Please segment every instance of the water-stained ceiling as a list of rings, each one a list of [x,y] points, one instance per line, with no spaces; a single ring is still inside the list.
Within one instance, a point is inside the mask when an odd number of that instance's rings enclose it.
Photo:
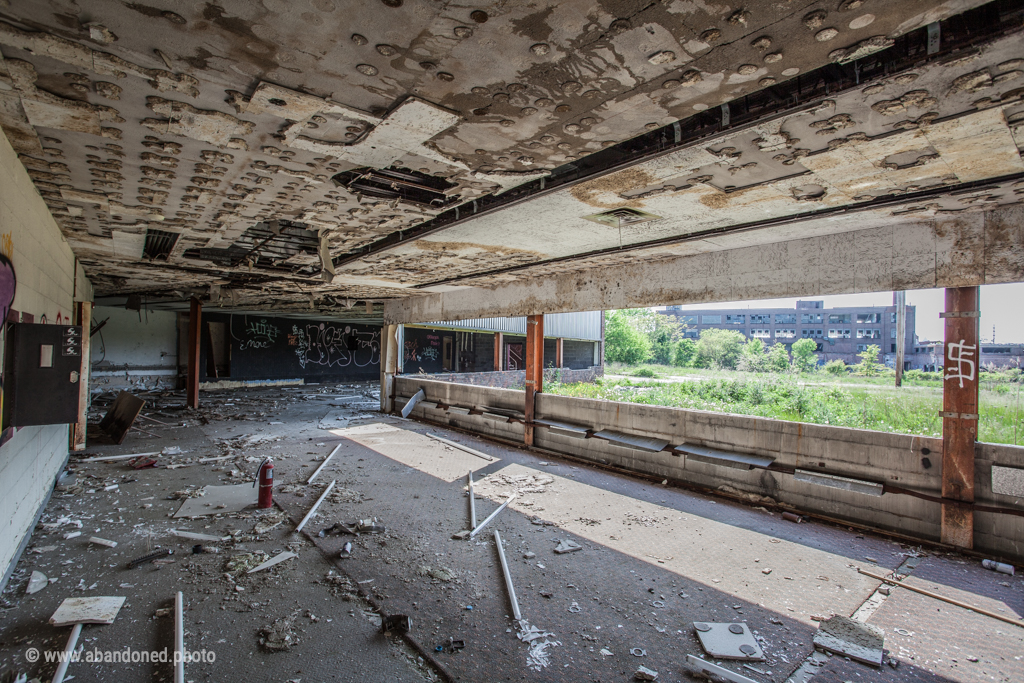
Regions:
[[[1024,172],[1017,146],[1024,53],[1013,3],[921,0],[751,0],[747,2],[543,0],[529,3],[443,2],[424,0],[282,0],[203,2],[87,0],[0,0],[0,123],[100,295],[135,293],[170,302],[195,295],[232,307],[344,313],[357,302],[380,301],[453,286],[482,285],[564,270],[678,252],[688,235],[860,204],[860,222],[981,208],[1018,201],[1011,181],[980,189],[968,184]],[[635,222],[587,217],[625,208],[654,217]],[[941,194],[940,189],[964,185],[968,194]]]

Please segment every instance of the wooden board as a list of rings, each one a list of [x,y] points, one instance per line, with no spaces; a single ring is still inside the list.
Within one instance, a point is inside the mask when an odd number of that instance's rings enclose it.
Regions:
[[[82,623],[105,624],[112,624],[116,616],[127,598],[114,596],[100,596],[102,597],[70,598],[65,599],[51,617],[49,621],[53,626],[62,626]]]
[[[121,391],[100,423],[99,427],[119,445],[123,442],[146,402],[127,392]]]

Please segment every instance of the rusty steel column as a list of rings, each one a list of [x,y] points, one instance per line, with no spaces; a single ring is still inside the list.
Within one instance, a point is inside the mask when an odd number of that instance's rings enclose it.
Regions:
[[[563,338],[556,338],[556,347],[555,368],[563,368]]]
[[[532,315],[527,317],[525,360],[526,373],[525,384],[525,428],[524,443],[528,446],[533,446],[533,422],[535,414],[535,395],[543,390],[543,349],[544,345],[543,328],[543,315]]]
[[[902,386],[905,358],[906,334],[906,291],[897,291],[895,296],[896,310],[896,337],[897,341],[896,346],[895,373],[895,386],[900,387]]]
[[[973,547],[973,521],[975,444],[977,437],[979,402],[978,364],[979,356],[979,287],[962,287],[945,289],[945,312],[941,314],[945,321],[944,371],[942,421],[943,425],[941,542],[968,549]]]
[[[494,371],[499,371],[503,370],[503,344],[504,346],[503,338],[503,334],[500,332],[494,332]]]
[[[201,327],[201,318],[202,304],[198,299],[193,297],[190,302],[188,349],[187,386],[187,407],[192,408],[198,408],[199,402],[199,370]]]

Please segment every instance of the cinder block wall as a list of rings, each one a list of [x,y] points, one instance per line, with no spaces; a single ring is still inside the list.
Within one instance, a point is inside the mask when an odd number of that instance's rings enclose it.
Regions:
[[[128,389],[175,388],[177,376],[177,313],[165,311],[133,311],[120,308],[96,306],[93,310],[93,324],[108,320],[98,334],[92,338],[91,351],[92,373],[92,388],[109,390]]]
[[[537,417],[596,430],[606,429],[669,440],[670,445],[688,444],[731,452],[773,457],[778,465],[892,485],[932,496],[941,497],[942,439],[665,407],[543,394],[537,395]],[[536,427],[535,445],[576,457],[716,489],[725,486],[772,499],[790,508],[932,541],[940,539],[940,504],[907,495],[888,493],[879,497],[797,481],[792,474],[762,469],[743,470],[700,462],[672,453],[643,451],[596,438],[576,439]],[[398,377],[397,396],[406,398],[422,387],[428,400],[461,407],[496,407],[523,411],[524,392]],[[975,548],[1003,558],[1024,560],[1024,517],[984,512],[975,512]],[[1024,469],[1024,448],[994,444],[977,444],[976,501],[984,505],[1024,509],[1024,500],[992,492],[991,464]],[[412,416],[443,422],[485,435],[521,440],[523,425],[417,407]]]
[[[92,288],[26,171],[5,136],[0,132],[0,249],[12,262],[18,280],[12,309],[33,315],[35,322],[66,323],[72,322],[74,301],[92,301]],[[67,424],[22,428],[0,449],[0,559],[1,587],[5,585],[15,561],[33,529],[35,521],[67,459],[69,430]]]

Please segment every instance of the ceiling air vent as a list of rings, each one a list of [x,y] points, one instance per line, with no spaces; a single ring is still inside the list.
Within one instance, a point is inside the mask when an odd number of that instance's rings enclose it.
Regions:
[[[154,229],[147,229],[145,240],[143,253],[147,258],[154,259],[161,259],[166,260],[180,236],[178,233]]]
[[[624,207],[588,216],[584,216],[585,219],[613,227],[619,228],[631,225],[660,219],[662,217],[633,208]]]
[[[349,192],[363,196],[405,202],[433,208],[439,208],[459,201],[459,194],[449,195],[448,191],[456,187],[456,183],[449,182],[443,178],[405,168],[390,168],[384,169],[363,168],[339,173],[331,178],[336,186],[345,187]]]

